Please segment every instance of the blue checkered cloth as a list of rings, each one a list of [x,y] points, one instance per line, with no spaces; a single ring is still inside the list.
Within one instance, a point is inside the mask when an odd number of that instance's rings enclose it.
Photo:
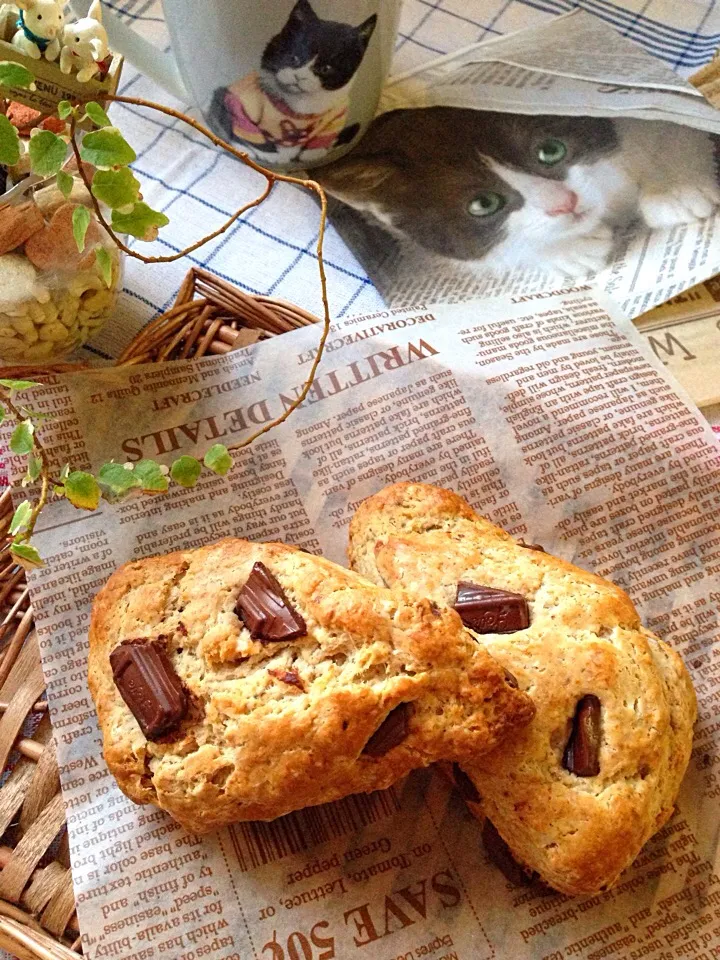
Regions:
[[[405,0],[393,69],[399,72],[474,42],[545,22],[550,18],[579,7],[603,19],[686,76],[709,60],[720,43],[720,8],[715,0],[625,0],[624,4],[600,0]],[[146,267],[133,260],[127,264],[124,291],[115,325],[97,343],[106,353],[113,353],[153,316],[169,307],[190,264],[201,266],[251,292],[286,298],[318,313],[320,308],[315,250],[319,210],[312,198],[295,188],[280,183],[265,204],[248,212],[219,238],[176,263]],[[139,154],[135,167],[148,203],[166,213],[171,220],[155,244],[142,244],[142,252],[163,255],[178,251],[222,224],[236,208],[256,194],[265,181],[231,158],[221,153],[181,123],[155,113],[115,104],[113,116]],[[325,249],[331,309],[335,316],[373,311],[381,306],[379,295],[347,246],[330,226]],[[116,0],[106,5],[158,47],[169,49],[160,0]],[[188,112],[190,105],[178,103],[126,63],[119,91],[123,94],[162,101]]]

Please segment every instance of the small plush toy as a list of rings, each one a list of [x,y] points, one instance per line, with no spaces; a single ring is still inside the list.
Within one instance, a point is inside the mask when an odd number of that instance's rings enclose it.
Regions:
[[[64,10],[68,0],[16,0],[14,7],[17,12],[17,29],[11,44],[33,59],[40,59],[44,56],[49,61],[56,60],[60,52],[60,37],[65,23]]]
[[[66,26],[63,35],[63,45],[60,55],[60,69],[66,75],[76,68],[78,81],[87,82],[100,71],[99,63],[106,59],[109,54],[108,40],[106,31],[102,24],[102,12],[100,0],[93,0],[88,12],[88,16]]]

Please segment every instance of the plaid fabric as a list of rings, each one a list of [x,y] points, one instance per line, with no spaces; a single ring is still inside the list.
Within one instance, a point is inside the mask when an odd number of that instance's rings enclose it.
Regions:
[[[545,21],[579,6],[607,21],[683,74],[691,73],[711,58],[720,41],[720,9],[715,0],[625,0],[624,4],[602,0],[405,0],[394,67],[397,72],[471,43]],[[169,306],[190,263],[202,266],[252,292],[287,298],[317,312],[319,305],[315,250],[318,216],[315,201],[295,188],[280,184],[262,207],[250,211],[219,238],[179,263],[146,268],[134,261],[128,263],[119,319],[128,338],[148,319]],[[221,224],[239,206],[258,192],[261,179],[227,156],[221,154],[177,121],[133,106],[114,105],[113,117],[139,152],[135,170],[143,182],[143,191],[150,204],[166,212],[171,222],[154,245],[141,245],[143,252],[168,256]],[[335,316],[376,310],[382,304],[368,277],[331,227],[325,240],[330,302]],[[160,0],[115,0],[105,4],[157,46],[169,49]],[[121,85],[122,94],[167,102],[187,112],[188,104],[178,104],[126,63]],[[110,350],[108,338],[97,344]]]

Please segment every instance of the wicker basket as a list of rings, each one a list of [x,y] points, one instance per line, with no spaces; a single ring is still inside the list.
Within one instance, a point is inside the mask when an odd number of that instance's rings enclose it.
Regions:
[[[0,766],[5,772],[0,791],[0,947],[23,960],[77,960],[81,952],[57,762],[46,702],[41,701],[45,689],[29,597],[23,573],[5,551],[0,553]],[[124,365],[222,353],[318,321],[317,317],[283,300],[250,296],[205,271],[194,269],[187,275],[172,309],[149,324],[131,343],[118,362]],[[35,369],[0,368],[0,376],[31,375],[37,378],[78,368],[79,364],[59,364]],[[5,541],[13,511],[9,489],[0,496],[0,538]]]

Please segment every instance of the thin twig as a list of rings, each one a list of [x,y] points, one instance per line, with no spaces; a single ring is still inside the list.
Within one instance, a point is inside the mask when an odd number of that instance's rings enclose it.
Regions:
[[[70,140],[80,176],[90,196],[94,211],[101,225],[109,235],[115,245],[126,254],[146,264],[170,263],[187,256],[212,240],[223,234],[244,213],[250,209],[259,205],[268,197],[274,184],[273,178],[268,177],[266,187],[263,193],[237,210],[221,227],[182,250],[174,254],[166,256],[145,256],[119,239],[105,218],[99,203],[92,191],[91,181],[85,172],[76,138],[76,118],[73,113],[70,122]]]
[[[323,327],[316,354],[309,372],[308,378],[305,382],[302,391],[285,412],[274,420],[266,424],[248,438],[240,442],[230,445],[228,449],[240,449],[249,445],[266,432],[284,422],[291,413],[300,406],[307,396],[313,384],[316,372],[323,355],[324,349],[330,328],[330,319],[327,295],[327,284],[322,253],[322,247],[326,221],[327,201],[323,192],[320,198],[321,206],[321,215],[317,247],[320,278],[322,293],[322,300],[325,310]]]

